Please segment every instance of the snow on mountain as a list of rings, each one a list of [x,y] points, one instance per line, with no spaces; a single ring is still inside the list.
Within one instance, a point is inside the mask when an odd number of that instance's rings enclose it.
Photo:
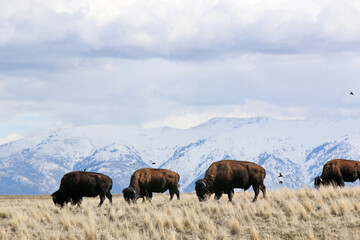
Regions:
[[[360,159],[360,130],[359,119],[344,118],[299,120],[278,120],[262,117],[245,119],[233,118],[215,118],[198,126],[184,130],[170,128],[166,127],[146,130],[109,125],[98,125],[77,127],[62,129],[46,134],[25,137],[19,140],[0,145],[0,194],[48,194],[56,191],[59,186],[61,177],[67,172],[77,170],[83,170],[101,172],[110,176],[114,180],[112,193],[120,193],[124,187],[128,186],[131,174],[136,170],[143,167],[150,167],[171,169],[179,173],[181,190],[185,192],[194,192],[194,182],[203,176],[206,170],[213,162],[224,159],[230,159],[251,161],[263,166],[267,172],[265,184],[269,190],[283,187],[294,188],[313,185],[313,178],[321,173],[322,167],[326,161],[336,158]],[[279,184],[279,171],[283,174],[283,184]]]
[[[0,145],[1,145],[17,140],[21,139],[22,137],[21,135],[16,133],[13,133],[6,136],[7,137],[0,138]]]

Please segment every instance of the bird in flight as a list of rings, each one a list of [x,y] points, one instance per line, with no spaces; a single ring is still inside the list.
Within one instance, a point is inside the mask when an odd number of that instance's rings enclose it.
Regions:
[[[354,95],[355,94],[351,91],[350,90],[350,95]]]
[[[283,176],[280,171],[278,178],[279,177],[283,177]]]

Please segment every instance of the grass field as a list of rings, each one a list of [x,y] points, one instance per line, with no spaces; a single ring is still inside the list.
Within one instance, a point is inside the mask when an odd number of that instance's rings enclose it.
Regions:
[[[99,198],[85,198],[81,207],[67,205],[64,209],[56,208],[49,196],[28,196],[0,195],[0,239],[146,239],[293,239],[360,239],[360,187],[337,189],[329,187],[318,190],[305,188],[297,190],[284,189],[273,191],[268,191],[267,199],[263,199],[262,193],[256,203],[252,203],[253,192],[236,192],[233,201],[229,203],[225,194],[218,202],[212,199],[202,204],[198,201],[195,194],[181,194],[181,201],[175,200],[168,202],[169,194],[155,194],[152,203],[143,203],[139,199],[138,204],[129,206],[120,195],[114,195],[112,207],[106,199],[102,207],[98,209]]]

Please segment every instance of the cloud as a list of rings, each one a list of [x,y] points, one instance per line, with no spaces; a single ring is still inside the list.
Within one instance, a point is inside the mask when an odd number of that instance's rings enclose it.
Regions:
[[[213,115],[219,116],[217,107],[230,110],[224,106],[237,106],[243,109],[243,115],[267,115],[275,116],[275,111],[267,112],[264,107],[259,111],[255,111],[248,107],[248,103],[254,101],[266,103],[268,107],[279,111],[278,118],[285,116],[291,118],[291,114],[285,114],[283,109],[296,108],[312,108],[324,114],[321,108],[333,108],[332,114],[337,113],[336,109],[356,109],[360,104],[355,98],[349,100],[348,90],[360,89],[360,83],[353,77],[359,75],[360,70],[357,55],[349,54],[333,54],[329,56],[309,55],[273,55],[251,54],[249,55],[233,55],[205,61],[174,61],[163,59],[147,59],[143,60],[102,58],[80,60],[75,67],[63,72],[33,71],[25,76],[0,75],[0,101],[5,107],[0,112],[0,119],[25,113],[42,113],[65,123],[80,124],[94,124],[101,123],[146,125],[150,121],[162,121],[172,116],[202,114],[203,110],[207,112],[206,116]],[[302,117],[310,116],[309,111],[301,111]],[[222,111],[222,116],[226,115],[226,111]],[[279,106],[274,108],[269,106]]]
[[[119,2],[107,0],[101,1],[59,1],[59,3],[35,0],[22,0],[15,5],[7,1],[1,11],[0,44],[3,48],[22,46],[44,47],[51,52],[60,49],[71,54],[88,53],[100,53],[107,55],[125,57],[151,57],[174,58],[182,57],[191,58],[196,54],[208,56],[209,52],[216,55],[232,52],[274,52],[303,53],[317,50],[328,51],[348,49],[351,44],[358,43],[360,39],[359,25],[353,23],[360,19],[360,6],[356,1],[350,0],[339,2],[334,0],[330,1],[305,1],[301,0],[291,1],[209,1],[197,0],[189,2],[179,1],[123,1]]]
[[[360,83],[356,78],[360,73],[359,51],[360,31],[358,24],[360,5],[357,1],[347,0],[340,2],[333,0],[315,1],[311,0],[277,1],[196,0],[189,2],[177,0],[169,1],[142,1],[138,0],[112,1],[63,0],[52,2],[41,0],[16,0],[4,2],[0,14],[0,121],[14,129],[33,129],[42,125],[71,124],[75,125],[105,123],[142,126],[158,126],[162,124],[173,126],[186,127],[216,116],[237,116],[241,117],[263,115],[279,118],[304,118],[314,116],[350,115],[360,116],[359,110]],[[40,122],[27,127],[26,118],[32,116]],[[349,90],[356,92],[353,98],[348,97]]]

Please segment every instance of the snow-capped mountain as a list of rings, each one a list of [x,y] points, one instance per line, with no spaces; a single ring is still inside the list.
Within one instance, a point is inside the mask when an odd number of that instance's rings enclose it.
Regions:
[[[313,185],[313,178],[321,173],[322,167],[326,161],[336,158],[343,158],[360,160],[360,128],[359,119],[339,118],[328,120],[321,120],[317,119],[292,121],[288,120],[278,120],[262,117],[245,119],[231,118],[215,118],[198,126],[185,130],[175,129],[167,127],[147,130],[127,128],[111,125],[100,125],[76,127],[58,130],[47,134],[25,137],[19,140],[0,145],[0,194],[48,194],[57,190],[59,186],[61,177],[67,172],[75,170],[83,170],[101,172],[110,176],[114,181],[112,193],[120,193],[129,183],[131,174],[136,170],[143,167],[163,168],[170,169],[179,173],[181,178],[180,183],[182,192],[194,192],[194,182],[203,176],[205,171],[213,162],[224,159],[245,160],[255,162],[264,167],[267,172],[265,184],[269,190],[283,187],[296,188]],[[283,174],[283,184],[279,184],[279,171]]]

